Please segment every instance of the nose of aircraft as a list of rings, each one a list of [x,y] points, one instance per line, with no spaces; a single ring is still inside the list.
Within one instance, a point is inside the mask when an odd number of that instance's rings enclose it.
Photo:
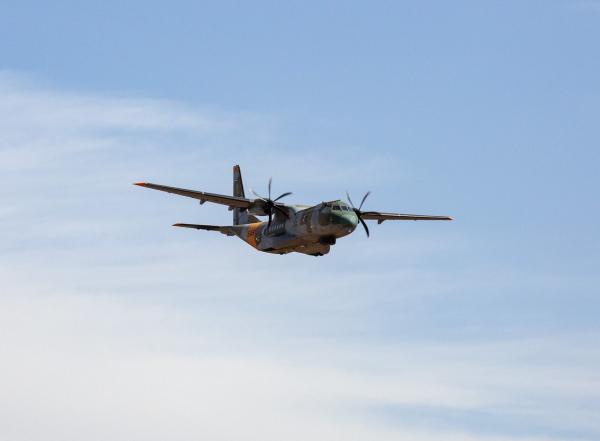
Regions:
[[[341,226],[348,229],[353,230],[357,227],[358,222],[358,218],[354,212],[341,212],[333,214],[333,223]]]

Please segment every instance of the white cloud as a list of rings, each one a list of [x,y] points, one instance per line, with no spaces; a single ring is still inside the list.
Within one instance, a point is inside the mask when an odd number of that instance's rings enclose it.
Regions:
[[[513,403],[516,393],[531,400],[548,388],[579,394],[598,386],[578,368],[566,363],[534,367],[510,357],[526,357],[531,346],[546,350],[541,342],[486,345],[398,345],[373,347],[337,344],[332,348],[316,340],[279,348],[277,340],[253,342],[245,336],[243,327],[218,329],[218,318],[205,311],[120,299],[113,296],[40,293],[3,295],[0,320],[3,325],[2,364],[0,371],[0,416],[4,438],[31,440],[47,438],[76,439],[83,437],[94,439],[187,439],[191,437],[285,439],[332,439],[436,439],[513,439],[509,436],[485,436],[453,430],[433,431],[410,425],[379,424],[355,409],[381,405],[442,406],[451,409],[484,409]],[[538,402],[531,417],[550,411]],[[579,350],[567,353],[579,361],[587,359]],[[589,415],[572,415],[584,425]],[[593,430],[596,424],[587,420]]]
[[[555,346],[541,341],[455,345],[401,344],[370,346],[337,341],[331,346],[318,339],[293,342],[284,335],[255,339],[243,321],[231,327],[219,327],[219,321],[234,324],[222,311],[218,316],[209,308],[188,308],[108,295],[64,294],[22,290],[15,293],[9,285],[9,294],[1,298],[0,321],[3,325],[2,364],[0,371],[0,413],[4,435],[10,439],[42,439],[49,434],[62,439],[77,439],[85,434],[93,439],[145,439],[205,437],[216,439],[246,438],[278,439],[332,439],[434,439],[513,439],[509,436],[486,436],[445,429],[441,432],[409,424],[379,424],[368,417],[368,407],[405,405],[467,410],[506,407],[511,415],[525,413],[534,423],[557,411],[592,431],[598,427],[584,410],[568,412],[569,404],[552,402],[558,396],[583,396],[599,386],[587,368],[600,361],[589,355],[593,347],[567,349],[564,341]],[[546,354],[543,365],[530,364],[532,349]],[[521,402],[522,409],[515,408],[515,397]],[[556,359],[567,355],[570,361]]]

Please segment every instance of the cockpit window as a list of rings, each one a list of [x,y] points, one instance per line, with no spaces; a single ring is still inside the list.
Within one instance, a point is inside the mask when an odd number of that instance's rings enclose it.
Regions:
[[[332,208],[333,210],[337,210],[337,211],[341,210],[340,206],[338,205],[333,205]]]
[[[348,211],[348,207],[346,206],[341,206],[341,209],[344,211]]]

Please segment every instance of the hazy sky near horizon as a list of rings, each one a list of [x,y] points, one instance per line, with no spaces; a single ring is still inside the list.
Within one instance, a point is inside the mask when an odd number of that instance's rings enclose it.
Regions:
[[[0,438],[13,440],[288,439],[508,441],[600,439],[600,325],[599,155],[600,139],[600,1],[370,2],[52,2],[6,1],[0,4],[0,305]],[[370,240],[361,230],[339,242],[326,257],[262,255],[233,237],[170,228],[175,221],[221,224],[232,222],[226,209],[131,186],[141,180],[230,194],[232,164],[240,163],[246,186],[262,193],[272,175],[275,192],[294,191],[289,202],[312,203],[343,197],[348,189],[356,201],[369,189],[368,209],[453,215],[454,223],[374,223]]]

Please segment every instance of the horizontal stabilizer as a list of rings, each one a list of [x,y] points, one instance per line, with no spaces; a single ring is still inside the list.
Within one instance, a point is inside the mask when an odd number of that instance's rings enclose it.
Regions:
[[[193,224],[181,223],[177,223],[172,226],[179,227],[190,228],[200,230],[217,231],[228,236],[234,236],[235,234],[234,228],[230,226],[217,226],[211,225]]]

